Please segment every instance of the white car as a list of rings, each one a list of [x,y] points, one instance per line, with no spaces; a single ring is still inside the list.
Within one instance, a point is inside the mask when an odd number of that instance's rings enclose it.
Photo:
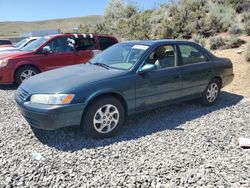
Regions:
[[[20,49],[26,46],[32,42],[40,38],[41,37],[28,37],[30,38],[26,38],[17,43],[13,46],[11,46],[0,48],[0,52],[2,52],[15,51]]]

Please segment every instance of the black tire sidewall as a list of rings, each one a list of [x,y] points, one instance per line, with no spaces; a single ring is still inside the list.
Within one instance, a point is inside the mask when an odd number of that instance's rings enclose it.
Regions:
[[[82,120],[81,127],[87,137],[98,138],[107,138],[112,136],[116,134],[119,130],[123,124],[125,119],[125,113],[124,108],[121,102],[117,99],[113,97],[101,97],[92,102],[86,110],[86,111],[83,115]],[[107,104],[111,104],[115,106],[118,109],[119,113],[119,121],[117,125],[111,132],[107,133],[99,133],[99,132],[95,130],[93,123],[94,116],[96,112],[101,106],[105,105]]]
[[[36,74],[40,73],[39,72],[37,69],[31,66],[23,66],[25,67],[21,67],[15,74],[15,78],[14,76],[15,80],[15,83],[18,85],[20,85],[22,82],[20,78],[21,75],[24,71],[31,70],[37,73]]]
[[[218,99],[220,95],[221,87],[220,81],[216,80],[218,79],[215,79],[211,80],[203,93],[201,100],[202,104],[208,106],[210,106],[214,104]],[[209,102],[207,98],[207,94],[208,88],[214,83],[216,83],[219,89],[218,92],[216,99],[212,102]]]

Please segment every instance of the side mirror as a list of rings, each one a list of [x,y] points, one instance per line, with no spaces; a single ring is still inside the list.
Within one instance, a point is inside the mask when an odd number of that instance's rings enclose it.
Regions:
[[[42,50],[42,51],[44,54],[48,54],[52,53],[50,46],[44,46]]]
[[[138,73],[141,74],[148,72],[154,71],[157,70],[157,66],[154,64],[145,64],[144,66],[139,69]]]

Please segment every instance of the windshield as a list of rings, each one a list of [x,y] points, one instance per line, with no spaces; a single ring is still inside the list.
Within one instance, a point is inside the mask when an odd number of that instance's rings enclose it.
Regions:
[[[23,51],[33,51],[37,49],[50,39],[52,37],[43,37],[39,39],[38,39],[35,41],[28,44],[28,45],[21,49]]]
[[[29,40],[26,38],[24,39],[19,42],[15,44],[15,48],[21,48],[23,45],[24,44]]]
[[[115,68],[119,69],[128,70],[135,64],[136,64],[144,53],[149,47],[150,46],[144,45],[138,45],[132,44],[120,43],[109,48],[100,54],[93,58],[90,62],[97,65],[104,64],[111,68]]]

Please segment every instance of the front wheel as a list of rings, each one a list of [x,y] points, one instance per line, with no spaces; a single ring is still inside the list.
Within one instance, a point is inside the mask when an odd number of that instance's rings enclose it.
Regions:
[[[15,82],[18,86],[19,85],[25,80],[39,73],[39,71],[35,68],[31,66],[23,66],[25,67],[21,67],[15,74]]]
[[[83,120],[81,126],[88,137],[99,138],[105,138],[113,136],[120,128],[123,124],[124,123],[125,115],[124,108],[121,102],[117,99],[113,97],[102,97],[91,103],[86,112],[83,116]]]
[[[207,106],[209,106],[215,103],[217,100],[220,94],[221,85],[219,81],[217,79],[213,79],[208,85],[201,98],[202,105],[203,104]]]

